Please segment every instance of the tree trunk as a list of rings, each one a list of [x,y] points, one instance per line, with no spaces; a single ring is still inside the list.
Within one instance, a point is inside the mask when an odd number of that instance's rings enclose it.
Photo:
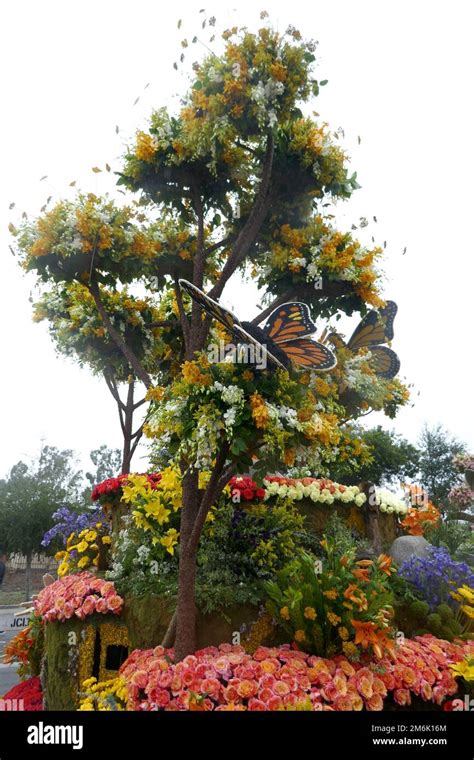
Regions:
[[[31,551],[26,554],[26,601],[29,601],[31,597],[31,573],[32,555]]]
[[[132,433],[134,405],[134,383],[133,381],[129,383],[126,403],[124,424],[123,437],[123,449],[122,468],[121,470],[122,474],[129,474],[131,467]]]
[[[359,488],[365,493],[367,500],[364,506],[364,514],[368,532],[368,538],[370,541],[374,550],[378,554],[380,554],[382,550],[382,541],[379,522],[380,513],[375,501],[375,485],[369,482],[359,483]]]
[[[196,649],[196,605],[195,600],[196,560],[197,550],[189,550],[188,544],[199,508],[200,494],[198,487],[198,473],[194,471],[183,476],[183,500],[181,512],[180,539],[179,581],[176,617],[175,662],[179,661]]]

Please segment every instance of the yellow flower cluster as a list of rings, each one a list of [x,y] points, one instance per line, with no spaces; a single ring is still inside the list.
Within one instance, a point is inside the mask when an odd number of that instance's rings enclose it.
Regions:
[[[250,399],[252,417],[257,428],[263,429],[267,427],[270,417],[265,401],[256,390],[252,395]]]
[[[179,533],[173,526],[162,532],[162,527],[170,522],[171,515],[179,510],[182,504],[182,496],[181,475],[176,467],[168,467],[162,471],[161,478],[153,487],[146,475],[130,475],[122,489],[122,500],[132,506],[132,516],[136,525],[147,531],[151,531],[155,534],[151,540],[154,545],[161,544],[169,554],[173,555],[179,539]]]
[[[66,550],[55,553],[55,560],[60,560],[60,564],[58,568],[58,576],[61,577],[72,572],[79,570],[83,570],[91,566],[98,567],[100,556],[100,544],[105,546],[110,545],[111,539],[109,535],[101,535],[102,523],[98,522],[94,527],[83,530],[79,534],[71,533],[67,540],[66,546]]]
[[[460,609],[470,620],[474,620],[474,589],[473,589],[465,584],[452,593],[451,591],[451,596],[457,601],[462,603]]]
[[[212,378],[210,375],[202,373],[196,361],[185,361],[182,366],[182,374],[185,382],[191,385],[200,385],[207,386],[212,384]]]
[[[470,683],[474,682],[474,656],[468,656],[463,660],[459,662],[451,664],[450,667],[453,672],[454,676],[462,677],[466,682]]]
[[[140,131],[137,133],[135,153],[138,159],[147,162],[151,163],[155,156],[158,147],[156,142],[150,134]]]
[[[90,678],[83,682],[83,687],[84,695],[80,702],[79,711],[127,711],[128,694],[127,685],[125,680],[121,675],[116,678],[99,683],[95,677]]]

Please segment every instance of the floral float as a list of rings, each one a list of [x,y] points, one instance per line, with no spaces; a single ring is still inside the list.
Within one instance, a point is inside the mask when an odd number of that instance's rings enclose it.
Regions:
[[[382,710],[385,703],[391,701],[402,707],[408,706],[414,697],[441,705],[446,698],[456,693],[458,688],[451,665],[459,664],[474,654],[474,643],[451,643],[429,636],[403,641],[393,657],[386,657],[376,662],[354,663],[342,655],[330,659],[313,656],[293,649],[288,645],[276,648],[261,647],[252,655],[246,654],[242,647],[225,644],[200,650],[173,665],[173,651],[158,647],[153,650],[135,650],[121,668],[119,679],[98,685],[95,679],[84,683],[86,694],[81,703],[81,710],[105,709],[101,704],[109,701],[109,709],[150,710],[194,710],[205,711],[244,710],[253,711],[294,709],[319,710]]]

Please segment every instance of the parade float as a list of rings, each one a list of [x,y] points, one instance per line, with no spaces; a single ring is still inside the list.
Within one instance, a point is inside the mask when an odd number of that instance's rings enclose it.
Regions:
[[[123,436],[123,473],[95,486],[91,497],[97,508],[76,524],[65,515],[57,579],[50,578],[33,603],[31,626],[8,646],[7,660],[18,662],[32,709],[37,709],[39,684],[45,710],[372,710],[404,708],[422,701],[437,709],[473,686],[474,643],[470,638],[474,613],[474,583],[470,566],[445,557],[413,557],[413,567],[396,566],[388,551],[403,531],[418,538],[441,517],[429,500],[418,503],[367,482],[342,484],[329,479],[336,464],[350,475],[373,455],[360,438],[355,420],[373,410],[393,418],[410,397],[408,388],[398,377],[401,361],[390,346],[397,306],[380,293],[382,248],[366,244],[351,231],[339,231],[327,205],[350,197],[359,184],[335,135],[305,108],[325,83],[314,76],[315,46],[292,27],[281,35],[265,24],[256,34],[237,28],[223,32],[219,51],[194,64],[191,84],[180,111],[158,108],[127,150],[117,183],[130,194],[128,204],[87,192],[55,203],[36,219],[12,228],[21,265],[36,275],[43,291],[34,308],[36,321],[47,321],[57,350],[103,377],[117,407]],[[257,284],[264,300],[250,322],[222,306],[224,286],[237,274]],[[131,459],[142,436],[149,437],[150,473],[132,474]],[[336,325],[341,314],[353,320],[348,339]]]

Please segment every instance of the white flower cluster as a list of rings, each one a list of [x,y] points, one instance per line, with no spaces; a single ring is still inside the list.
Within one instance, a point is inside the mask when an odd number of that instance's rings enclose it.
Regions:
[[[140,545],[137,550],[137,555],[134,559],[133,562],[135,565],[148,564],[149,555],[151,550],[145,545]]]
[[[224,420],[224,424],[227,430],[231,430],[235,424],[238,414],[242,409],[244,405],[244,391],[236,385],[225,386],[219,382],[214,382],[214,383],[209,390],[219,392],[221,400],[230,406],[223,415]]]
[[[277,114],[273,107],[275,99],[283,93],[285,88],[283,83],[274,79],[269,79],[265,84],[261,81],[251,89],[251,96],[258,106],[259,112],[259,121],[267,125],[271,128],[277,123],[278,119]]]
[[[328,504],[332,504],[338,502],[346,504],[353,503],[357,506],[361,507],[366,501],[366,495],[356,486],[342,486],[336,483],[332,483],[333,492],[322,483],[315,480],[312,484],[305,485],[301,482],[288,485],[275,482],[264,481],[266,491],[265,500],[275,496],[283,497],[291,501],[301,500],[304,498],[308,498],[315,503]]]
[[[206,417],[201,417],[200,422],[193,432],[192,437],[192,442],[195,453],[195,466],[199,469],[207,469],[212,467],[212,461],[216,454],[218,436],[222,429],[222,424],[219,420]]]
[[[380,511],[389,514],[398,514],[403,515],[407,513],[409,507],[405,501],[388,490],[376,488],[375,491],[376,501]]]

